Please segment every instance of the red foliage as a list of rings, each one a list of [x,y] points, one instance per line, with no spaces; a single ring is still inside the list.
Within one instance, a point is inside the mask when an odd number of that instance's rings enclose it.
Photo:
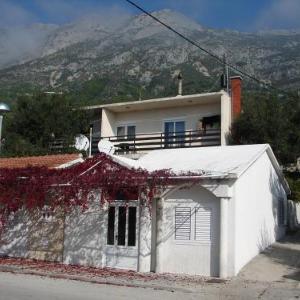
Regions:
[[[5,222],[5,221],[10,214],[23,208],[30,210],[42,207],[47,204],[52,210],[59,206],[67,210],[72,207],[78,206],[85,210],[88,206],[88,202],[92,190],[101,190],[101,202],[114,200],[121,194],[124,199],[137,199],[137,195],[143,195],[147,201],[151,201],[157,187],[164,187],[171,184],[176,176],[168,170],[162,170],[154,172],[149,172],[142,169],[130,169],[119,164],[114,161],[108,156],[104,154],[101,154],[86,160],[85,162],[66,169],[50,169],[42,167],[31,167],[19,169],[0,169],[0,228]]]

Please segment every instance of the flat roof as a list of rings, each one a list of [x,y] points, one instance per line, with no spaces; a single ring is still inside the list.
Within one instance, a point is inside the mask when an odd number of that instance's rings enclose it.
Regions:
[[[223,95],[228,95],[224,90],[219,92],[209,93],[196,94],[171,97],[159,98],[144,100],[125,102],[114,103],[110,104],[89,106],[85,107],[86,110],[102,109],[106,109],[113,112],[137,111],[144,110],[148,110],[160,108],[164,108],[186,106],[190,106],[201,103],[202,104],[214,103],[218,103]]]

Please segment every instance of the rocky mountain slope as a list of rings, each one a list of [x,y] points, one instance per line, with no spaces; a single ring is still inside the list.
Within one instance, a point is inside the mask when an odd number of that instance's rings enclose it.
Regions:
[[[223,68],[210,57],[181,39],[145,15],[139,15],[132,17],[120,17],[118,21],[105,22],[97,17],[83,19],[75,23],[57,27],[46,27],[32,56],[24,55],[19,61],[24,63],[7,67],[7,63],[1,65],[1,52],[0,50],[0,95],[7,98],[14,97],[16,93],[24,93],[39,89],[46,91],[59,91],[70,92],[80,99],[90,103],[96,103],[123,99],[144,98],[176,94],[175,79],[179,69],[184,75],[184,92],[189,93],[218,90],[218,80]],[[207,29],[177,12],[169,10],[155,12],[156,16],[219,56],[226,54],[229,61],[237,65],[242,69],[279,87],[295,89],[300,88],[300,32],[275,32],[243,33],[235,31]]]

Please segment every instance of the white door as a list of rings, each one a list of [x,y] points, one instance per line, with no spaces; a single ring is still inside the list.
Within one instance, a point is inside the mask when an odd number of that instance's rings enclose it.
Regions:
[[[108,267],[133,270],[137,270],[138,252],[138,242],[137,238],[138,228],[138,206],[134,203],[126,204],[121,200],[120,203],[116,203],[110,206],[108,210],[107,223],[106,245],[105,250],[105,266]]]
[[[179,190],[175,192],[158,204],[157,217],[157,226],[158,230],[157,237],[157,255],[156,272],[182,273],[194,275],[215,276],[219,276],[219,200],[211,193],[200,187],[196,186],[191,188]]]

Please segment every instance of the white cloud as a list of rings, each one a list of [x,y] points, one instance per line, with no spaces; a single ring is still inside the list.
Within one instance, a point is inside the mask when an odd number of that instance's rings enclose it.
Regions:
[[[255,23],[255,29],[296,29],[300,28],[300,0],[273,0],[272,4],[263,11],[259,15]]]
[[[164,4],[166,8],[170,8],[177,11],[181,12],[195,19],[200,19],[204,17],[209,11],[211,9],[211,5],[209,5],[210,0],[187,0],[189,1],[183,0],[167,0],[163,1],[161,0],[157,0],[155,1],[161,4]]]

